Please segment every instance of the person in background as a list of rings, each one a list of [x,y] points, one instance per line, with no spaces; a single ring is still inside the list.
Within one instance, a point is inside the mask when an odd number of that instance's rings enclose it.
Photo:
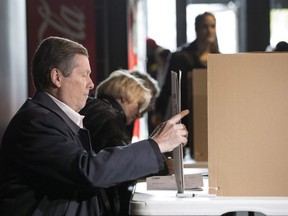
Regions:
[[[158,85],[160,89],[161,90],[166,78],[166,73],[165,66],[167,62],[168,57],[171,53],[172,52],[168,49],[163,48],[159,47],[158,47],[155,52],[155,56],[157,64],[157,70],[156,79],[158,83]]]
[[[157,66],[157,70],[156,79],[158,83],[158,86],[161,92],[166,79],[167,71],[165,67],[166,67],[168,58],[171,53],[169,49],[165,49],[160,47],[158,47],[155,53],[155,55]],[[149,132],[150,132],[157,127],[157,125],[161,123],[160,119],[162,118],[162,115],[159,115],[159,111],[158,113],[156,107],[156,101],[157,101],[160,94],[159,92],[159,95],[155,98],[153,110],[149,112],[149,122],[150,128]],[[160,116],[161,116],[161,118],[157,118]],[[158,106],[159,108],[159,103]]]
[[[127,125],[129,125],[143,112],[148,108],[151,98],[150,90],[144,86],[144,81],[133,76],[129,71],[123,70],[116,70],[110,74],[110,76],[99,84],[96,89],[95,98],[89,98],[84,108],[79,113],[85,116],[83,122],[85,127],[90,131],[93,150],[97,153],[103,149],[109,147],[124,146],[130,144],[132,137],[128,131]],[[134,181],[129,181],[103,190],[101,197],[104,201],[106,196],[110,204],[105,206],[105,210],[103,215],[107,216],[111,215],[118,216],[116,215],[123,216],[128,215],[129,209],[129,202],[132,191],[129,189],[134,183]]]
[[[156,79],[157,69],[157,63],[155,58],[155,54],[156,50],[160,47],[156,42],[155,40],[151,38],[147,38],[146,41],[146,63],[147,73],[152,77],[155,79]]]
[[[95,98],[89,98],[85,106],[79,113],[85,116],[83,122],[85,127],[90,131],[93,150],[97,153],[103,149],[109,147],[124,146],[130,144],[132,137],[131,132],[127,126],[133,125],[134,119],[135,119],[141,116],[149,110],[151,106],[151,97],[158,93],[158,89],[150,75],[144,74],[137,71],[130,72],[127,70],[116,70],[110,74],[110,76],[99,84],[96,89],[96,93]],[[105,189],[103,192],[108,199],[109,203],[104,212],[104,215],[115,215],[124,216],[129,214],[129,201],[132,193],[131,189],[135,182],[134,181],[130,181]],[[160,174],[169,174],[168,167],[166,167],[165,171]]]
[[[150,38],[147,38],[146,43],[146,53],[147,51],[146,57],[147,55],[146,63],[147,73],[154,79],[158,81],[158,85],[160,89],[162,88],[166,75],[164,69],[166,62],[167,59],[170,53],[171,53],[170,50],[163,47],[157,44],[156,41]]]
[[[208,12],[204,12],[203,14],[199,14],[195,19],[195,24],[196,38],[193,42],[185,44],[179,47],[175,52],[171,53],[167,60],[166,71],[166,79],[161,91],[160,95],[156,101],[156,105],[155,112],[153,117],[155,124],[157,124],[167,119],[171,116],[171,107],[170,103],[171,91],[171,71],[177,72],[182,71],[182,82],[181,84],[182,88],[181,90],[182,94],[181,103],[182,101],[181,107],[184,109],[188,108],[188,95],[187,79],[188,73],[190,73],[196,68],[207,68],[207,61],[209,53],[219,53],[218,43],[217,39],[216,30],[216,18],[212,13]],[[188,125],[187,118],[182,122],[186,125]],[[189,140],[192,140],[192,134],[190,131],[189,136]],[[193,151],[191,151],[192,157],[193,155]]]
[[[90,77],[91,71],[87,49],[77,42],[59,37],[48,37],[41,42],[34,55],[32,62],[32,74],[36,92],[34,96],[26,100],[23,105],[11,120],[3,135],[0,152],[0,216],[9,216],[45,215],[54,216],[101,216],[103,203],[99,201],[100,188],[107,188],[120,183],[137,179],[158,172],[164,168],[163,153],[170,151],[180,145],[186,146],[188,132],[183,124],[179,124],[180,119],[187,115],[189,111],[185,110],[176,115],[160,126],[150,138],[127,146],[107,148],[95,154],[91,145],[89,132],[82,124],[83,116],[78,113],[85,105],[90,91],[95,87]]]
[[[128,132],[127,127],[148,108],[152,97],[150,90],[145,86],[144,81],[134,76],[127,70],[116,70],[111,73],[108,78],[104,80],[97,86],[96,91],[95,98],[89,98],[84,108],[79,113],[85,116],[83,122],[85,127],[90,130],[93,149],[96,153],[106,147],[112,147],[130,144],[132,137]]]

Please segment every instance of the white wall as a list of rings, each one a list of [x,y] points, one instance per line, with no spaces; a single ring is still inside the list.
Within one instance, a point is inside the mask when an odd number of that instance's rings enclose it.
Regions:
[[[177,38],[176,31],[176,4],[175,0],[147,0],[147,33],[149,37],[155,40],[157,44],[172,51],[175,51],[177,47],[176,40],[177,42],[176,36]]]
[[[27,97],[27,59],[26,36],[26,0],[1,0],[0,3],[0,102],[0,140],[7,125],[12,117],[17,111]]]

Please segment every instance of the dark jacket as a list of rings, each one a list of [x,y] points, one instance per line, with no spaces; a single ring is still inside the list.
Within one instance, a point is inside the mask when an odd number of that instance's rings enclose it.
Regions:
[[[120,146],[124,146],[130,144],[131,140],[127,130],[127,126],[125,125],[126,119],[125,114],[118,102],[114,99],[110,97],[106,96],[105,98],[104,96],[100,98],[89,98],[85,106],[79,113],[85,116],[83,123],[85,127],[90,131],[91,139],[92,143],[92,147],[95,152],[98,152],[104,148],[111,147]]]
[[[84,126],[90,131],[91,137],[92,147],[94,151],[98,152],[105,148],[109,147],[124,146],[130,144],[131,140],[126,124],[125,125],[126,119],[125,114],[119,103],[114,99],[105,95],[100,98],[89,98],[84,108],[79,113],[85,116],[83,122]],[[135,182],[130,180],[129,182],[125,182],[115,186],[105,189],[101,195],[102,202],[109,201],[109,205],[105,207],[103,216],[124,216],[128,215],[129,209],[129,202],[132,191],[128,189],[133,186]],[[115,166],[119,166],[116,163]]]
[[[145,140],[125,147],[111,148],[95,154],[91,149],[89,131],[78,127],[54,102],[45,92],[37,92],[33,98],[27,100],[10,122],[3,136],[0,153],[0,216],[85,216],[91,215],[96,216],[100,215],[101,206],[98,201],[98,189],[109,187],[128,180],[133,180],[161,170],[164,166],[161,152],[153,140]]]
[[[194,42],[185,45],[178,48],[176,52],[171,53],[168,59],[166,67],[166,79],[159,96],[156,102],[156,112],[162,113],[164,117],[167,113],[167,106],[170,110],[169,99],[171,96],[171,71],[175,71],[177,74],[180,70],[182,72],[181,87],[182,85],[181,94],[182,98],[181,99],[182,105],[181,103],[182,110],[191,108],[188,105],[187,95],[188,91],[188,86],[187,79],[188,73],[192,72],[193,69],[198,68],[205,68],[208,66],[202,64],[199,59],[196,53],[197,49],[196,41],[192,41]],[[185,118],[184,121],[185,124]]]
[[[193,69],[200,68],[205,68],[208,66],[202,63],[197,55],[197,43],[195,39],[192,43],[188,43],[181,46],[174,52],[169,55],[165,68],[166,79],[162,88],[159,96],[157,99],[154,112],[158,116],[162,116],[161,121],[165,121],[172,116],[171,92],[171,70],[179,74],[179,70],[182,72],[181,81],[181,110],[188,109],[193,113],[193,106],[191,106],[192,98],[189,98],[188,90],[192,91],[192,83],[188,84],[188,74],[193,73]],[[190,152],[193,157],[194,152],[193,151],[193,126],[191,118],[185,118],[180,121],[189,129],[189,134],[187,147],[191,148]]]
[[[89,98],[84,108],[79,113],[85,116],[83,122],[84,126],[90,131],[92,147],[95,152],[98,152],[105,148],[109,147],[124,146],[130,144],[131,140],[128,134],[127,128],[125,124],[126,120],[125,114],[118,102],[114,99],[108,96],[104,96],[100,98]],[[129,202],[131,194],[129,187],[133,185],[135,181],[129,182],[125,182],[113,187],[107,188],[100,193],[100,198],[103,204],[104,208],[103,216],[123,216],[128,215],[129,207]],[[119,166],[116,163],[115,166]]]

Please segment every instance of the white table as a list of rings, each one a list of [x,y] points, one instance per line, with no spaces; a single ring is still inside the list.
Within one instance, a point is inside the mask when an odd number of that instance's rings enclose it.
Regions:
[[[145,181],[139,182],[137,183],[132,197],[130,203],[130,215],[140,215],[144,216],[148,215],[161,216],[159,215],[174,216],[178,215],[203,216],[219,216],[228,212],[238,212],[242,211],[253,212],[258,212],[268,216],[288,216],[288,197],[231,197],[211,196],[208,192],[208,178],[204,176],[204,184],[203,191],[195,191],[196,196],[193,198],[176,198],[176,191],[170,190],[151,190],[147,191],[147,185]],[[187,191],[187,193],[192,193],[192,191]]]

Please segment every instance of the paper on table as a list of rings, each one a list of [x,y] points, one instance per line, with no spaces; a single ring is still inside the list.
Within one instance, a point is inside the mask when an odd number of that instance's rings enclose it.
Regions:
[[[147,190],[176,190],[177,188],[176,182],[175,179],[175,175],[171,175],[167,176],[154,176],[146,178],[147,186]],[[185,174],[184,177],[184,188],[187,189],[199,188],[203,187],[203,179],[202,174],[198,173],[200,174]]]

